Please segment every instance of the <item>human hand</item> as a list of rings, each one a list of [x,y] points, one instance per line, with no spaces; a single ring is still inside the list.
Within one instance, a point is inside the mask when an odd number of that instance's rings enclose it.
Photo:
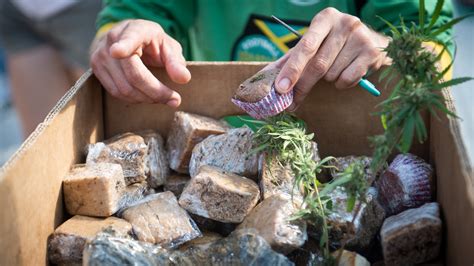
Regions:
[[[335,82],[335,86],[340,89],[350,88],[356,86],[361,78],[369,71],[376,71],[383,65],[388,65],[391,61],[383,50],[388,44],[389,38],[370,29],[356,17],[340,12],[333,8],[326,8],[314,17],[307,31],[295,47],[290,50],[285,56],[267,67],[280,67],[281,71],[275,81],[276,90],[283,95],[294,88],[294,102],[287,110],[294,111],[317,82],[323,78],[330,82]]]
[[[92,49],[90,62],[94,73],[108,92],[113,96],[131,103],[164,103],[173,107],[178,107],[182,101],[180,95],[163,84],[145,66],[164,67],[171,80],[179,84],[186,84],[192,77],[186,66],[186,62],[182,54],[182,48],[178,42],[166,34],[159,24],[144,20],[125,20],[116,25],[101,38]]]

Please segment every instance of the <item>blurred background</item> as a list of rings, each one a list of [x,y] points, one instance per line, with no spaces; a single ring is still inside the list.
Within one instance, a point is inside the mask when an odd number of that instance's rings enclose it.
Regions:
[[[49,1],[43,0],[17,0],[14,6],[8,1],[0,0],[0,22],[3,26],[0,43],[0,164],[1,167],[17,149],[29,132],[33,131],[36,126],[34,121],[45,116],[55,103],[65,92],[88,66],[88,48],[95,33],[95,17],[101,6],[101,0],[84,0],[80,1],[68,0]],[[474,68],[472,64],[474,60],[474,17],[469,17],[454,27],[454,34],[457,45],[457,57],[454,66],[454,77],[467,76],[474,77]],[[461,131],[472,163],[474,158],[474,82],[470,81],[452,89],[458,113],[461,118]],[[454,0],[455,16],[474,12],[473,0]],[[42,111],[31,115],[31,109],[38,109],[34,102],[26,102],[21,100],[25,93],[34,94],[33,99],[48,96],[50,100],[49,104],[39,107]],[[10,54],[9,67],[10,73],[7,73],[5,54]],[[11,87],[12,82],[19,89],[12,92]]]

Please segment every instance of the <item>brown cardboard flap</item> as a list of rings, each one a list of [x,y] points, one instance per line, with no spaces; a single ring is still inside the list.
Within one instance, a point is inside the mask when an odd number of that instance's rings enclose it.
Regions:
[[[97,81],[90,78],[92,72],[88,72],[76,83],[58,103],[43,122],[37,128],[16,153],[0,170],[0,206],[1,211],[0,220],[0,265],[40,265],[46,263],[46,251],[47,237],[64,219],[61,184],[63,177],[72,164],[83,160],[83,149],[86,144],[101,139],[103,130],[101,90]]]
[[[459,129],[459,121],[453,118],[449,118],[444,115],[440,115],[441,120],[434,117],[431,118],[431,156],[435,166],[437,178],[437,199],[441,206],[445,230],[444,237],[446,261],[446,265],[474,265],[474,259],[474,174],[472,166],[468,160],[468,156],[462,141]],[[449,91],[445,90],[443,94],[448,109],[455,112],[453,101]]]
[[[359,155],[372,153],[367,138],[382,131],[380,118],[371,114],[376,111],[375,106],[388,95],[388,91],[383,84],[376,85],[382,92],[382,97],[375,97],[359,87],[343,91],[335,89],[333,85],[321,80],[307,97],[304,103],[297,111],[297,115],[307,122],[310,131],[316,133],[316,140],[323,155],[330,155],[339,156],[351,154]],[[234,92],[241,82],[248,78],[264,67],[267,63],[234,62],[230,63],[206,62],[193,62],[188,65],[192,75],[191,83],[184,85],[173,84],[167,76],[163,69],[155,69],[154,72],[162,82],[180,93],[182,97],[182,103],[179,110],[220,118],[227,115],[243,113],[230,100]],[[166,136],[173,114],[175,110],[167,106],[157,104],[153,105],[149,104],[134,105],[125,103],[106,94],[104,111],[105,115],[105,134],[107,138],[120,133],[151,128],[156,129]],[[413,150],[417,154],[425,158],[428,157],[428,145],[416,145]],[[374,75],[369,79],[377,84],[378,76]],[[423,118],[429,123],[428,115]]]

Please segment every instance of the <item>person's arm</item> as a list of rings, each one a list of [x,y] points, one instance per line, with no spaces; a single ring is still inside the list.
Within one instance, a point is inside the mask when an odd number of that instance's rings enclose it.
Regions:
[[[180,84],[187,83],[191,78],[190,73],[187,69],[182,46],[177,40],[186,46],[187,40],[186,31],[193,18],[190,12],[194,9],[190,6],[182,7],[188,3],[182,2],[177,4],[173,1],[144,1],[122,0],[108,0],[97,21],[98,33],[91,47],[91,65],[94,73],[110,94],[125,101],[135,103],[143,102],[154,103],[165,103],[173,107],[179,106],[181,100],[180,95],[163,84],[148,70],[147,66],[162,66],[166,68],[168,74],[173,81]],[[187,4],[193,4],[192,0]]]

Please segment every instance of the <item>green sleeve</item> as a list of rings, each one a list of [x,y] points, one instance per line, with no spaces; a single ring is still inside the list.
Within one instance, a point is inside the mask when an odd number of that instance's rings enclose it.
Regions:
[[[400,25],[400,16],[404,18],[405,24],[409,25],[412,21],[418,24],[418,20],[419,0],[368,0],[361,12],[361,20],[365,23],[369,25],[375,30],[387,34],[389,33],[389,29],[386,24],[377,17],[378,16],[382,17],[395,25]],[[453,15],[452,1],[448,0],[445,2],[438,20],[434,27],[436,28],[452,19]],[[452,30],[448,30],[438,36],[438,40],[445,43],[448,43],[448,49],[452,55],[453,53],[453,43],[451,42]],[[431,0],[425,0],[425,7],[427,14],[427,20],[428,22],[434,11],[437,1]]]
[[[104,25],[109,23],[113,23],[128,19],[143,19],[156,22],[162,26],[166,33],[181,43],[185,57],[189,58],[190,52],[188,30],[192,25],[194,18],[195,3],[194,0],[176,1],[140,0],[104,0],[104,7],[98,16],[96,24],[98,29]]]

